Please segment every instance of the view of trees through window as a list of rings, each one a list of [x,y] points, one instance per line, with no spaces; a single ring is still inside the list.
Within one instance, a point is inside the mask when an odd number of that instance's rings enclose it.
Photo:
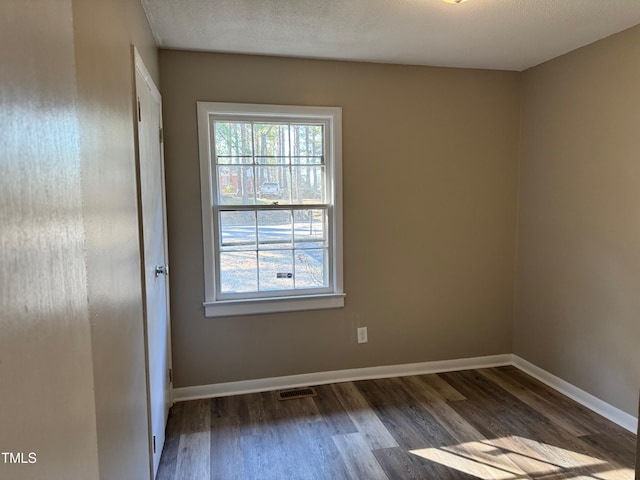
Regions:
[[[324,155],[324,125],[282,122],[217,121],[213,122],[215,182],[217,187],[217,201],[220,290],[222,294],[267,291],[324,288],[328,286],[328,267],[329,263],[326,192],[326,167]]]
[[[323,125],[311,125],[268,123],[234,122],[219,122],[214,123],[217,170],[219,185],[219,203],[231,205],[268,204],[273,202],[302,204],[307,203],[323,203],[325,193],[323,143]]]

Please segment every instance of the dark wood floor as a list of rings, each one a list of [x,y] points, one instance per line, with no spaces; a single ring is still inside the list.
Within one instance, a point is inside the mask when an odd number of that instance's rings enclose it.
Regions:
[[[170,414],[166,442],[158,474],[158,480],[182,480],[231,479],[246,480],[289,479],[330,480],[421,479],[522,479],[555,480],[562,479],[633,480],[635,464],[635,436],[528,376],[514,367],[487,369],[317,386],[318,397],[278,401],[275,392],[176,403]]]

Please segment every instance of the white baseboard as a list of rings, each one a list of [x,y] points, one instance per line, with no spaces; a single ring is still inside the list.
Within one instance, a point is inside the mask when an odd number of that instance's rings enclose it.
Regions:
[[[173,397],[176,402],[190,400],[259,392],[280,389],[373,379],[446,372],[451,371],[494,367],[512,364],[512,355],[508,354],[459,359],[363,368],[321,372],[224,383],[179,388],[173,389]]]
[[[513,354],[513,365],[529,375],[535,378],[568,397],[635,434],[637,433],[638,425],[638,419],[631,415],[613,406],[556,376]]]
[[[273,390],[353,381],[436,373],[512,365],[586,407],[635,434],[638,427],[638,419],[519,357],[510,353],[490,356],[374,367],[312,373],[206,385],[177,388],[173,390],[173,400],[177,402],[191,400],[260,392]]]

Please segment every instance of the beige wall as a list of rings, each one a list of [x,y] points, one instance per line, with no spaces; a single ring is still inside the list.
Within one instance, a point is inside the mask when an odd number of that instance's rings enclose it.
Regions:
[[[130,42],[137,43],[149,69],[158,78],[157,52],[140,4],[135,0],[62,0],[54,2],[3,2],[0,17],[0,127],[2,141],[0,187],[0,283],[2,313],[0,317],[0,446],[2,451],[36,453],[38,462],[32,465],[7,465],[0,460],[0,478],[23,479],[149,479],[148,442],[133,127],[132,76]]]
[[[29,2],[4,2],[0,19],[0,143],[0,296],[2,306],[0,317],[0,452],[35,452],[37,464],[9,465],[0,456],[0,478],[96,479],[98,474],[91,344],[87,298],[86,257],[84,253],[85,234],[82,222],[82,210],[78,110],[74,66],[71,0],[45,3],[36,8]]]
[[[101,478],[124,479],[148,478],[149,473],[146,377],[139,244],[134,134],[133,79],[131,44],[135,44],[151,74],[157,79],[158,71],[157,50],[143,10],[138,0],[73,0],[76,67],[80,106],[84,219],[86,233],[88,294],[91,323],[95,400],[98,430],[98,447]]]
[[[172,270],[172,316],[175,386],[180,387],[312,372],[511,353],[519,110],[519,74],[512,72],[430,68],[214,54],[160,50],[160,69],[164,109],[170,259]],[[227,318],[205,318],[203,312],[203,261],[199,169],[196,123],[196,100],[261,103],[341,106],[343,110],[344,244],[345,309]],[[369,327],[369,344],[357,345],[354,330],[361,325]]]
[[[514,332],[514,350],[516,354],[632,415],[636,415],[640,380],[640,297],[638,290],[640,275],[640,161],[640,96],[637,89],[640,76],[640,27],[636,27],[529,70],[523,74],[522,129],[516,313]]]

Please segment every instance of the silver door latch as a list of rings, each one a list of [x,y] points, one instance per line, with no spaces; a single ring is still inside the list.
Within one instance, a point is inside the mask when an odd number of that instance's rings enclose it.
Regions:
[[[156,279],[159,275],[168,275],[169,273],[169,266],[165,264],[166,265],[156,265],[155,268],[155,275]]]

